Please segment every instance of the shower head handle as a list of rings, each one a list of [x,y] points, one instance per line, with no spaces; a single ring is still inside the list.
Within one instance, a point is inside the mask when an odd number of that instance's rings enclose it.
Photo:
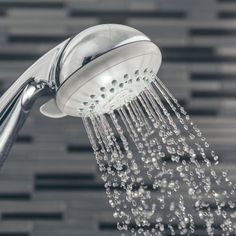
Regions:
[[[21,128],[29,113],[35,100],[44,93],[53,92],[54,81],[52,78],[52,74],[55,73],[56,67],[56,63],[61,54],[61,53],[69,41],[69,38],[62,43],[53,49],[43,56],[37,61],[18,78],[2,96],[0,99],[0,167],[1,167],[8,154],[12,145],[15,140],[19,130]]]

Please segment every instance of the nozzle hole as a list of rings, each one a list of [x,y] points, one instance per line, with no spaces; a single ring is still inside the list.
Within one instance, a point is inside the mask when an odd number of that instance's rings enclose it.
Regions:
[[[115,85],[113,86],[117,85],[118,81],[117,83],[117,80],[113,80],[112,83],[112,85]]]
[[[120,88],[123,88],[124,86],[123,82],[122,84],[121,82],[119,85]]]
[[[128,74],[125,74],[124,77],[124,79],[128,79],[129,75],[128,77]]]

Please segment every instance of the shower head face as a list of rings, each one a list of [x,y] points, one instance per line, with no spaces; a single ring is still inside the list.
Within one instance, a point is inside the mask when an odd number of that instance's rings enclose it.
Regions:
[[[72,116],[88,116],[92,113],[100,114],[107,113],[123,105],[128,102],[136,96],[147,87],[156,73],[157,73],[160,56],[159,52],[154,44],[150,42],[137,42],[120,47],[109,52],[91,62],[76,72],[67,80],[62,85],[59,89],[56,96],[57,105],[65,113]]]
[[[82,32],[72,39],[65,49],[58,63],[58,69],[55,78],[57,88],[55,101],[56,105],[63,114],[72,116],[81,117],[89,116],[93,113],[100,114],[108,113],[113,110],[123,105],[139,94],[151,81],[153,77],[157,73],[161,63],[161,54],[159,49],[149,38],[139,31],[127,26],[112,24],[105,24],[92,27]]]

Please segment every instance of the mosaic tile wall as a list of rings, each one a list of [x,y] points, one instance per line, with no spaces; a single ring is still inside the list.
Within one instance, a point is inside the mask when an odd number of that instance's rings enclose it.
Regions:
[[[56,44],[90,26],[103,23],[121,23],[134,27],[144,32],[156,43],[160,46],[163,54],[163,63],[160,73],[160,77],[185,107],[194,120],[199,124],[209,141],[215,148],[220,155],[222,166],[230,170],[232,180],[236,183],[236,162],[235,158],[236,148],[236,0],[230,0],[48,0],[0,0],[0,83],[1,93],[33,62]],[[112,212],[107,202],[104,189],[81,120],[69,117],[55,120],[42,116],[39,112],[38,108],[46,98],[44,97],[38,101],[17,140],[4,167],[0,172],[0,236],[110,236],[121,235],[116,230],[116,224],[112,217]],[[198,231],[197,236],[206,235]]]

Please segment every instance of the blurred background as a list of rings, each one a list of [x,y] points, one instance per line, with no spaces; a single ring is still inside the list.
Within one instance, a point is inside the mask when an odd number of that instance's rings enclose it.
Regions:
[[[201,129],[219,155],[221,164],[218,168],[230,169],[231,180],[236,183],[236,45],[236,0],[52,0],[0,0],[0,86],[2,94],[15,79],[30,65],[43,54],[63,40],[93,25],[105,23],[115,23],[126,24],[144,32],[160,47],[163,54],[163,62],[159,76],[178,99]],[[107,201],[96,163],[81,121],[77,118],[50,119],[41,115],[38,108],[46,98],[44,97],[38,101],[20,134],[5,165],[0,172],[0,236],[106,236],[121,235],[116,229],[116,223],[112,216],[112,211]]]

